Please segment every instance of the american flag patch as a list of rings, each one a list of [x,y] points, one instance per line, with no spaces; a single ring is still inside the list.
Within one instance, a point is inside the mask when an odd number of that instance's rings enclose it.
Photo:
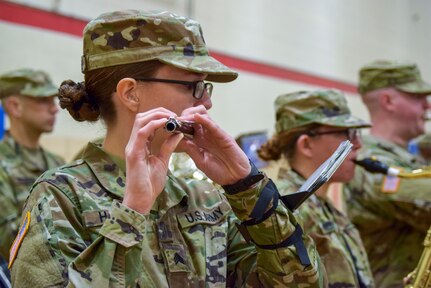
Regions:
[[[13,263],[18,252],[18,250],[23,240],[23,239],[27,232],[30,224],[30,212],[27,212],[24,218],[18,233],[10,249],[10,254],[8,268],[9,268],[9,270]]]

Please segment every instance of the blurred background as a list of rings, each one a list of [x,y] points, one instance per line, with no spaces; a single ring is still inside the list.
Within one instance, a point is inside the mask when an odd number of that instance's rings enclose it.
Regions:
[[[306,1],[286,0],[147,0],[48,0],[6,1],[0,0],[0,73],[24,67],[46,70],[58,86],[66,78],[81,82],[83,77],[80,71],[82,48],[82,31],[87,22],[104,12],[123,9],[166,10],[195,19],[201,23],[205,39],[211,55],[240,73],[239,79],[231,83],[214,85],[212,117],[234,137],[256,131],[264,131],[270,136],[274,129],[274,115],[273,102],[278,95],[304,89],[335,88],[344,91],[354,115],[369,119],[368,114],[356,91],[358,69],[366,63],[379,59],[409,60],[417,63],[426,81],[431,82],[431,0],[310,0]],[[60,110],[54,132],[43,136],[42,141],[44,147],[70,160],[89,140],[104,135],[104,125],[75,122],[66,111]]]

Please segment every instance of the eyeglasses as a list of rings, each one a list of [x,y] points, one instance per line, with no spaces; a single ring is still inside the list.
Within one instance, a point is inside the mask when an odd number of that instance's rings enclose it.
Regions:
[[[361,138],[361,129],[351,128],[344,130],[340,130],[320,131],[310,131],[307,133],[305,133],[311,137],[312,137],[320,135],[331,134],[344,134],[349,141],[353,141]]]
[[[156,82],[167,83],[184,85],[188,87],[188,89],[193,89],[193,94],[192,94],[195,99],[200,99],[203,97],[205,90],[208,94],[210,98],[211,97],[213,88],[213,84],[208,82],[204,82],[203,80],[189,82],[189,81],[172,80],[168,79],[150,78],[134,78],[139,81]]]

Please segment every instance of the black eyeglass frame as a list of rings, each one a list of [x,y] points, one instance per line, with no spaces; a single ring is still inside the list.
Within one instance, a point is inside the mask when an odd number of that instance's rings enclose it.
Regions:
[[[205,82],[204,80],[192,81],[170,80],[172,79],[150,78],[134,78],[134,79],[139,81],[156,82],[167,83],[183,85],[190,87],[188,88],[193,88],[193,92],[192,96],[196,99],[198,100],[202,98],[206,90],[208,94],[211,98],[213,88],[213,84],[209,82]]]
[[[341,130],[337,130],[321,131],[317,131],[313,130],[306,133],[305,134],[311,137],[320,136],[318,135],[335,134],[344,134],[349,141],[352,141],[356,139],[360,139],[361,137],[362,132],[361,129],[357,128],[347,128],[349,129]]]

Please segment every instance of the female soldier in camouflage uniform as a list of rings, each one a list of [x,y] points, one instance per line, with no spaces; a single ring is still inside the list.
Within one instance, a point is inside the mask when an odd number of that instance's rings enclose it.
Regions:
[[[107,126],[107,134],[102,146],[90,142],[81,160],[46,173],[34,185],[27,203],[22,226],[11,252],[12,279],[16,287],[46,286],[107,287],[220,287],[260,286],[317,287],[324,285],[319,268],[319,258],[311,238],[303,235],[292,214],[278,200],[278,193],[271,181],[251,164],[232,138],[215,124],[206,111],[211,108],[212,84],[204,81],[227,82],[234,80],[238,75],[208,55],[199,24],[195,21],[166,12],[121,11],[102,15],[88,24],[84,31],[84,55],[82,60],[85,83],[63,82],[59,90],[60,103],[78,121],[94,121],[101,117]],[[183,181],[168,172],[168,160],[174,150],[184,150],[208,177],[225,188],[224,194],[207,181]],[[170,134],[162,129],[170,116],[194,121],[194,138],[183,138],[183,134]],[[240,224],[241,233],[250,241],[245,241],[235,224]]]
[[[319,90],[310,92],[302,91],[279,96],[275,102],[277,119],[276,128],[277,134],[260,148],[259,155],[265,160],[274,160],[285,156],[291,168],[281,167],[278,174],[277,187],[283,195],[296,192],[303,183],[336,149],[341,142],[348,139],[354,144],[353,150],[325,186],[321,188],[300,207],[298,220],[310,236],[315,240],[319,254],[327,272],[329,287],[374,287],[373,281],[366,254],[359,233],[346,217],[335,208],[327,197],[328,183],[349,181],[354,175],[354,160],[356,156],[356,151],[361,145],[357,129],[371,126],[367,123],[351,115],[345,99],[341,92],[333,90]]]

